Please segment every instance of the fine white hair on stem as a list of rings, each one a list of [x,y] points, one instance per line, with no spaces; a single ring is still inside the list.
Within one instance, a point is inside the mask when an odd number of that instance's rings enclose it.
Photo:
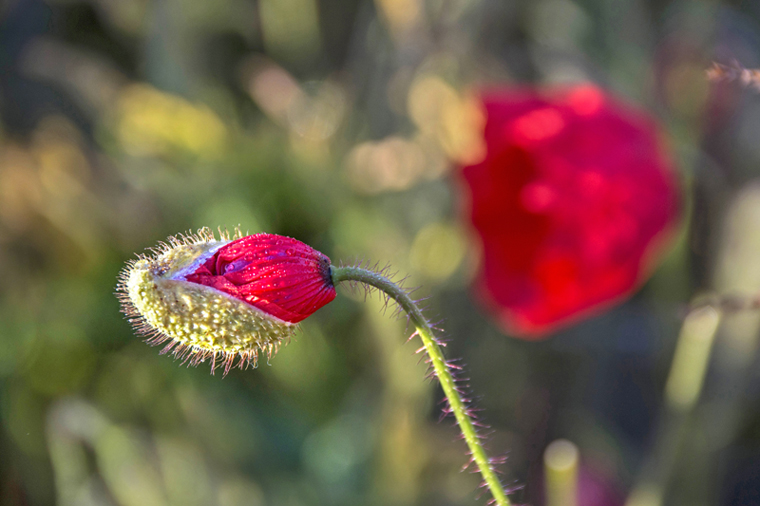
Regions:
[[[483,478],[483,486],[490,491],[495,504],[499,506],[510,506],[505,487],[501,483],[495,470],[498,460],[490,459],[486,452],[483,442],[491,433],[488,426],[476,417],[478,410],[473,407],[473,400],[468,393],[467,379],[458,377],[464,367],[455,360],[447,360],[442,351],[443,344],[418,303],[424,300],[414,301],[411,296],[413,291],[402,287],[403,283],[397,284],[391,279],[399,273],[392,273],[389,264],[381,268],[376,263],[370,270],[361,266],[365,264],[361,261],[358,265],[348,266],[340,266],[331,272],[335,286],[345,281],[356,291],[360,282],[365,290],[365,298],[377,289],[386,296],[385,310],[392,298],[400,310],[404,310],[416,329],[409,338],[419,336],[423,345],[414,352],[420,355],[420,362],[427,364],[426,380],[437,379],[444,392],[444,404],[442,408],[442,419],[451,414],[468,448],[471,462]]]

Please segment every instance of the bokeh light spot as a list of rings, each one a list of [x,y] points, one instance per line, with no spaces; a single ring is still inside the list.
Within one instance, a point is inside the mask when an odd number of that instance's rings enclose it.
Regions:
[[[511,136],[513,132],[523,139],[531,141],[539,141],[547,139],[557,134],[563,129],[565,122],[560,112],[552,108],[546,108],[530,112],[516,119],[509,127],[508,135]]]
[[[413,267],[427,277],[436,280],[444,280],[453,274],[462,262],[466,249],[465,243],[462,233],[451,225],[443,223],[435,223],[425,227],[418,232],[412,245],[410,256]]]
[[[596,113],[601,107],[604,101],[604,97],[598,88],[590,85],[576,87],[568,94],[568,102],[571,108],[578,114],[582,116],[590,115]]]

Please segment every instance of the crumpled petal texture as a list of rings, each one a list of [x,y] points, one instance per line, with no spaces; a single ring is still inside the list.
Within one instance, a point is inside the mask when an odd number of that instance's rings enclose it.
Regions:
[[[487,151],[484,161],[463,168],[463,174],[471,193],[471,220],[482,241],[483,255],[480,289],[506,330],[531,339],[595,313],[626,296],[647,277],[669,231],[678,219],[679,193],[670,162],[661,145],[659,129],[651,119],[590,85],[581,85],[545,95],[532,90],[504,90],[482,95],[487,117],[484,134]]]
[[[211,287],[237,299],[241,300],[287,323],[298,323],[337,297],[330,273],[330,259],[302,242],[287,237],[269,234],[258,234],[237,239],[222,247],[195,271],[185,277],[187,281]]]

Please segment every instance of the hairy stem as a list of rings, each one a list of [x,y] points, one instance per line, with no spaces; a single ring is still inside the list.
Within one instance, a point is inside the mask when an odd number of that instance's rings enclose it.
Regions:
[[[357,267],[332,267],[332,278],[335,286],[344,281],[354,281],[363,283],[379,289],[396,301],[409,316],[426,350],[435,373],[440,382],[448,402],[471,453],[473,461],[477,466],[497,506],[510,506],[510,502],[490,463],[487,455],[481,443],[472,419],[456,385],[448,364],[428,322],[419,308],[406,291],[386,277],[375,272]]]

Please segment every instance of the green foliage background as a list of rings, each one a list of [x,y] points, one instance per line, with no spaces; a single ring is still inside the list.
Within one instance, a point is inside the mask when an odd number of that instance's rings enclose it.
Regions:
[[[508,455],[503,481],[524,486],[515,500],[541,505],[541,452],[553,438],[568,437],[580,446],[584,471],[619,497],[626,494],[651,443],[665,378],[683,308],[697,290],[715,287],[725,210],[757,174],[758,97],[752,91],[724,85],[712,91],[703,71],[713,59],[739,58],[748,66],[759,63],[758,9],[748,2],[736,7],[709,2],[584,0],[9,0],[0,9],[0,505],[238,506],[242,505],[477,505],[478,477],[459,470],[468,460],[450,420],[439,421],[441,392],[425,378],[404,318],[387,318],[383,300],[341,288],[338,299],[307,320],[296,340],[256,369],[211,376],[207,364],[190,370],[141,342],[119,312],[114,292],[118,272],[133,255],[176,233],[207,226],[291,235],[326,253],[336,263],[387,263],[428,299],[430,318],[444,321],[450,357],[461,357],[485,421],[492,426],[490,453]],[[471,93],[485,86],[532,82],[544,84],[592,79],[661,117],[688,188],[696,188],[674,248],[652,280],[626,304],[541,342],[525,342],[501,333],[469,289],[477,268],[477,242],[464,221],[465,196],[455,166],[477,154],[478,112]],[[709,390],[668,494],[669,504],[740,504],[758,490],[757,379],[752,375],[757,327],[745,327],[744,369],[716,368],[717,389]],[[757,260],[743,262],[750,274]]]

